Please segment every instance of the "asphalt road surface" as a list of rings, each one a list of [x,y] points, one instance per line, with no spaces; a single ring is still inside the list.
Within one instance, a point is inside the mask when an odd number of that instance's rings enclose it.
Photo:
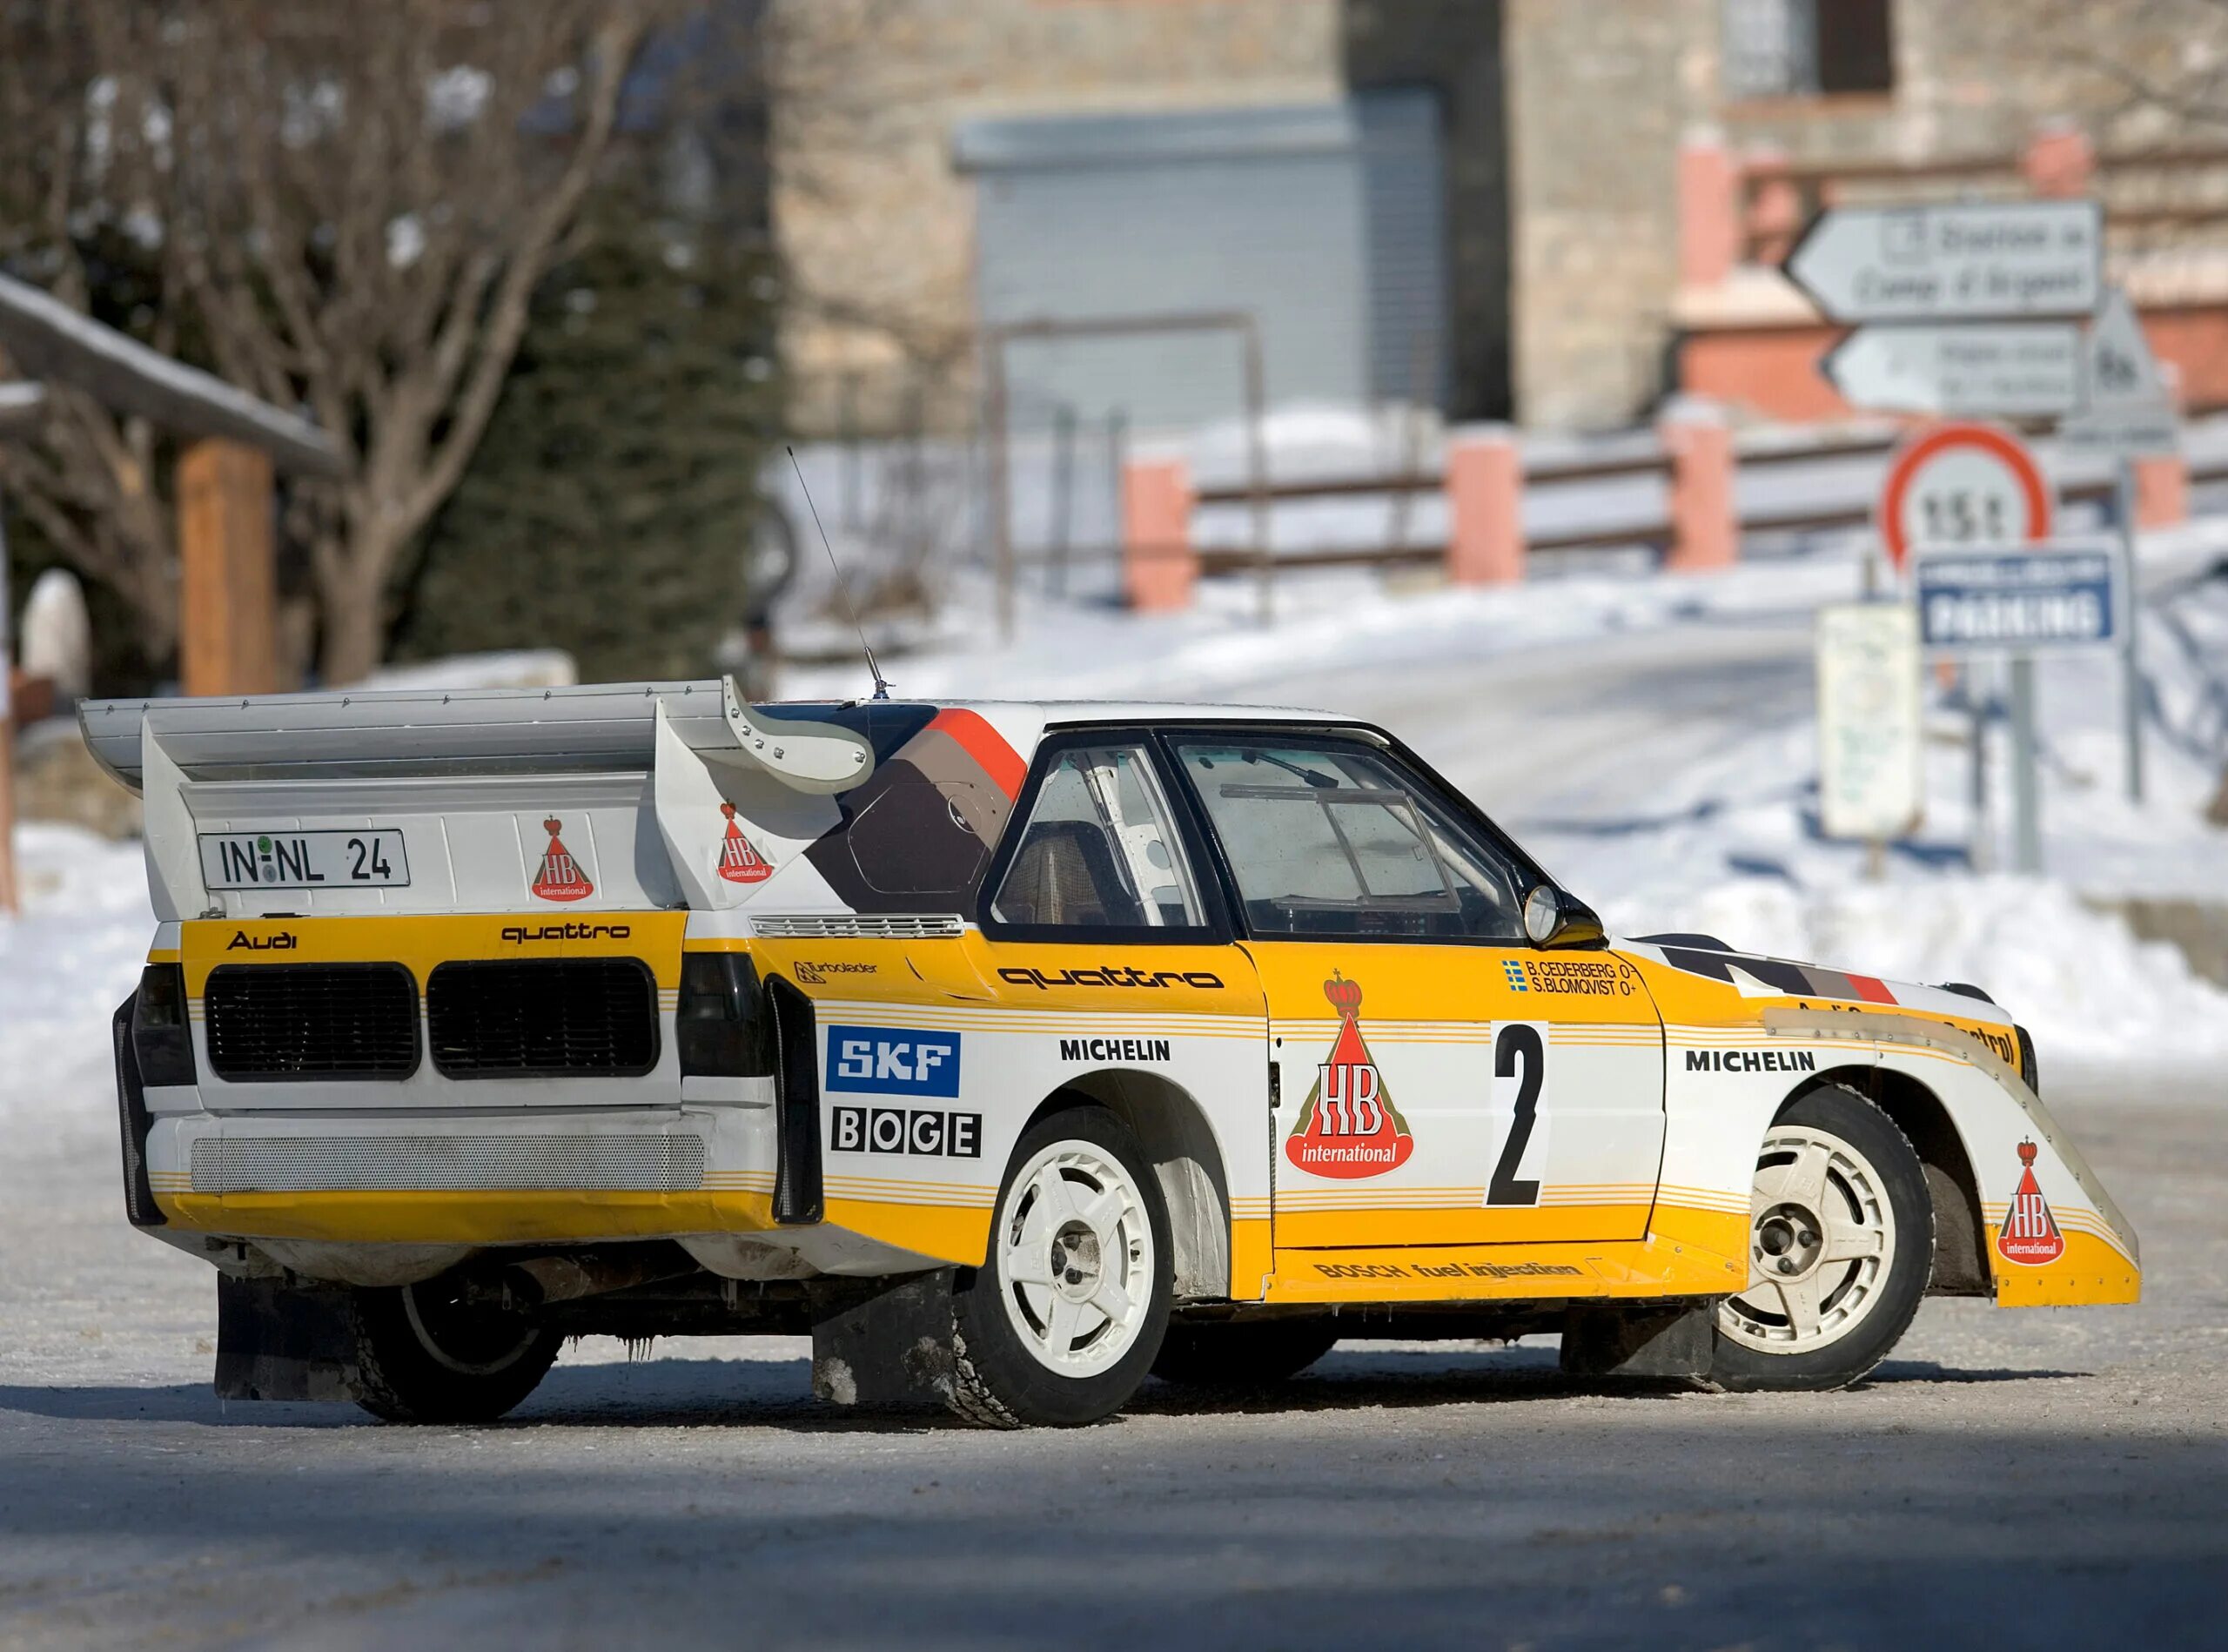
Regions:
[[[1819,1397],[1617,1393],[1562,1380],[1551,1346],[1347,1346],[1271,1399],[1205,1407],[1152,1384],[1130,1414],[1084,1431],[999,1434],[916,1419],[859,1417],[813,1401],[802,1343],[675,1341],[638,1360],[608,1341],[580,1346],[513,1421],[480,1429],[380,1427],[345,1407],[220,1405],[208,1392],[214,1292],[206,1268],[124,1228],[105,1146],[8,1159],[0,1192],[0,1647],[857,1646],[1170,1649],[1197,1646],[1735,1647],[2219,1645],[2228,1552],[2228,1173],[2216,1085],[2137,1100],[2060,1106],[2144,1238],[2148,1299],[2135,1308],[1999,1313],[1976,1302],[1929,1302],[1896,1358],[1858,1390]]]

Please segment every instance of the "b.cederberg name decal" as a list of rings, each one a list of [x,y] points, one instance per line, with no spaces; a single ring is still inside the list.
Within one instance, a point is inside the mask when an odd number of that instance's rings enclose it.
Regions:
[[[1687,1071],[1768,1072],[1805,1072],[1816,1071],[1816,1054],[1805,1051],[1715,1051],[1690,1050],[1686,1052]]]

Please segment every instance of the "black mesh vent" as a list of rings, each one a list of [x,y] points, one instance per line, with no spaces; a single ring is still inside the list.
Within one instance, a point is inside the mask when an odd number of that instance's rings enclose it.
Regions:
[[[419,1058],[415,989],[407,970],[393,963],[219,966],[210,974],[204,993],[206,1038],[211,1065],[218,1077],[232,1084],[299,1080],[400,1079],[414,1072]]]
[[[657,1000],[654,978],[640,960],[619,958],[556,959],[445,963],[432,971],[426,994],[429,1036],[436,1069],[452,1078],[642,1075],[656,1065],[658,1051]]]

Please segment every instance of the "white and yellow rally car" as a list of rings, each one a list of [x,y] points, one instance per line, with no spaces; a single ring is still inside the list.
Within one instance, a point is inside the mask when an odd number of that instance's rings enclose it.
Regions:
[[[1565,1368],[1748,1388],[1830,1388],[1870,1371],[1931,1293],[2025,1305],[2132,1302],[2140,1286],[2136,1235],[2038,1100],[2032,1042],[1976,988],[1914,986],[1737,952],[1700,935],[1621,942],[1457,792],[1381,730],[1316,713],[1141,704],[747,704],[721,681],[528,691],[346,694],[88,705],[82,721],[104,766],[144,795],[147,863],[159,923],[139,987],[114,1017],[129,1218],[219,1270],[218,1391],[235,1397],[351,1398],[392,1420],[492,1419],[532,1391],[567,1334],[811,1333],[817,1391],[846,1404],[930,1399],[990,1423],[1081,1423],[1120,1408],[1144,1380],[1263,1384],[1301,1369],[1342,1337],[1561,1336]]]

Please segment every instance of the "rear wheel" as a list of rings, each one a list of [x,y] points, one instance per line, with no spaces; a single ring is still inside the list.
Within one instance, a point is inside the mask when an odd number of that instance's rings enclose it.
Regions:
[[[1272,1387],[1292,1378],[1325,1356],[1339,1339],[1329,1320],[1294,1319],[1172,1325],[1152,1367],[1153,1375],[1171,1383],[1211,1391],[1239,1392]]]
[[[554,1362],[562,1340],[560,1333],[534,1326],[520,1317],[457,1299],[437,1280],[394,1289],[362,1289],[352,1293],[359,1388],[358,1403],[382,1420],[399,1422],[453,1423],[492,1421],[515,1407],[534,1391]]]
[[[1163,1197],[1143,1148],[1125,1125],[1103,1108],[1085,1107],[1054,1115],[1023,1134],[999,1199],[988,1259],[956,1295],[956,1359],[951,1403],[964,1417],[994,1426],[1075,1425],[1099,1420],[1117,1409],[1134,1394],[1159,1351],[1170,1313],[1171,1247]]]
[[[1720,1305],[1711,1380],[1723,1388],[1820,1390],[1847,1386],[1870,1372],[1899,1340],[1916,1313],[1932,1268],[1933,1212],[1919,1158],[1900,1130],[1869,1100],[1846,1087],[1827,1085],[1797,1098],[1775,1120],[1761,1147],[1752,1191],[1749,1282],[1744,1292]]]

